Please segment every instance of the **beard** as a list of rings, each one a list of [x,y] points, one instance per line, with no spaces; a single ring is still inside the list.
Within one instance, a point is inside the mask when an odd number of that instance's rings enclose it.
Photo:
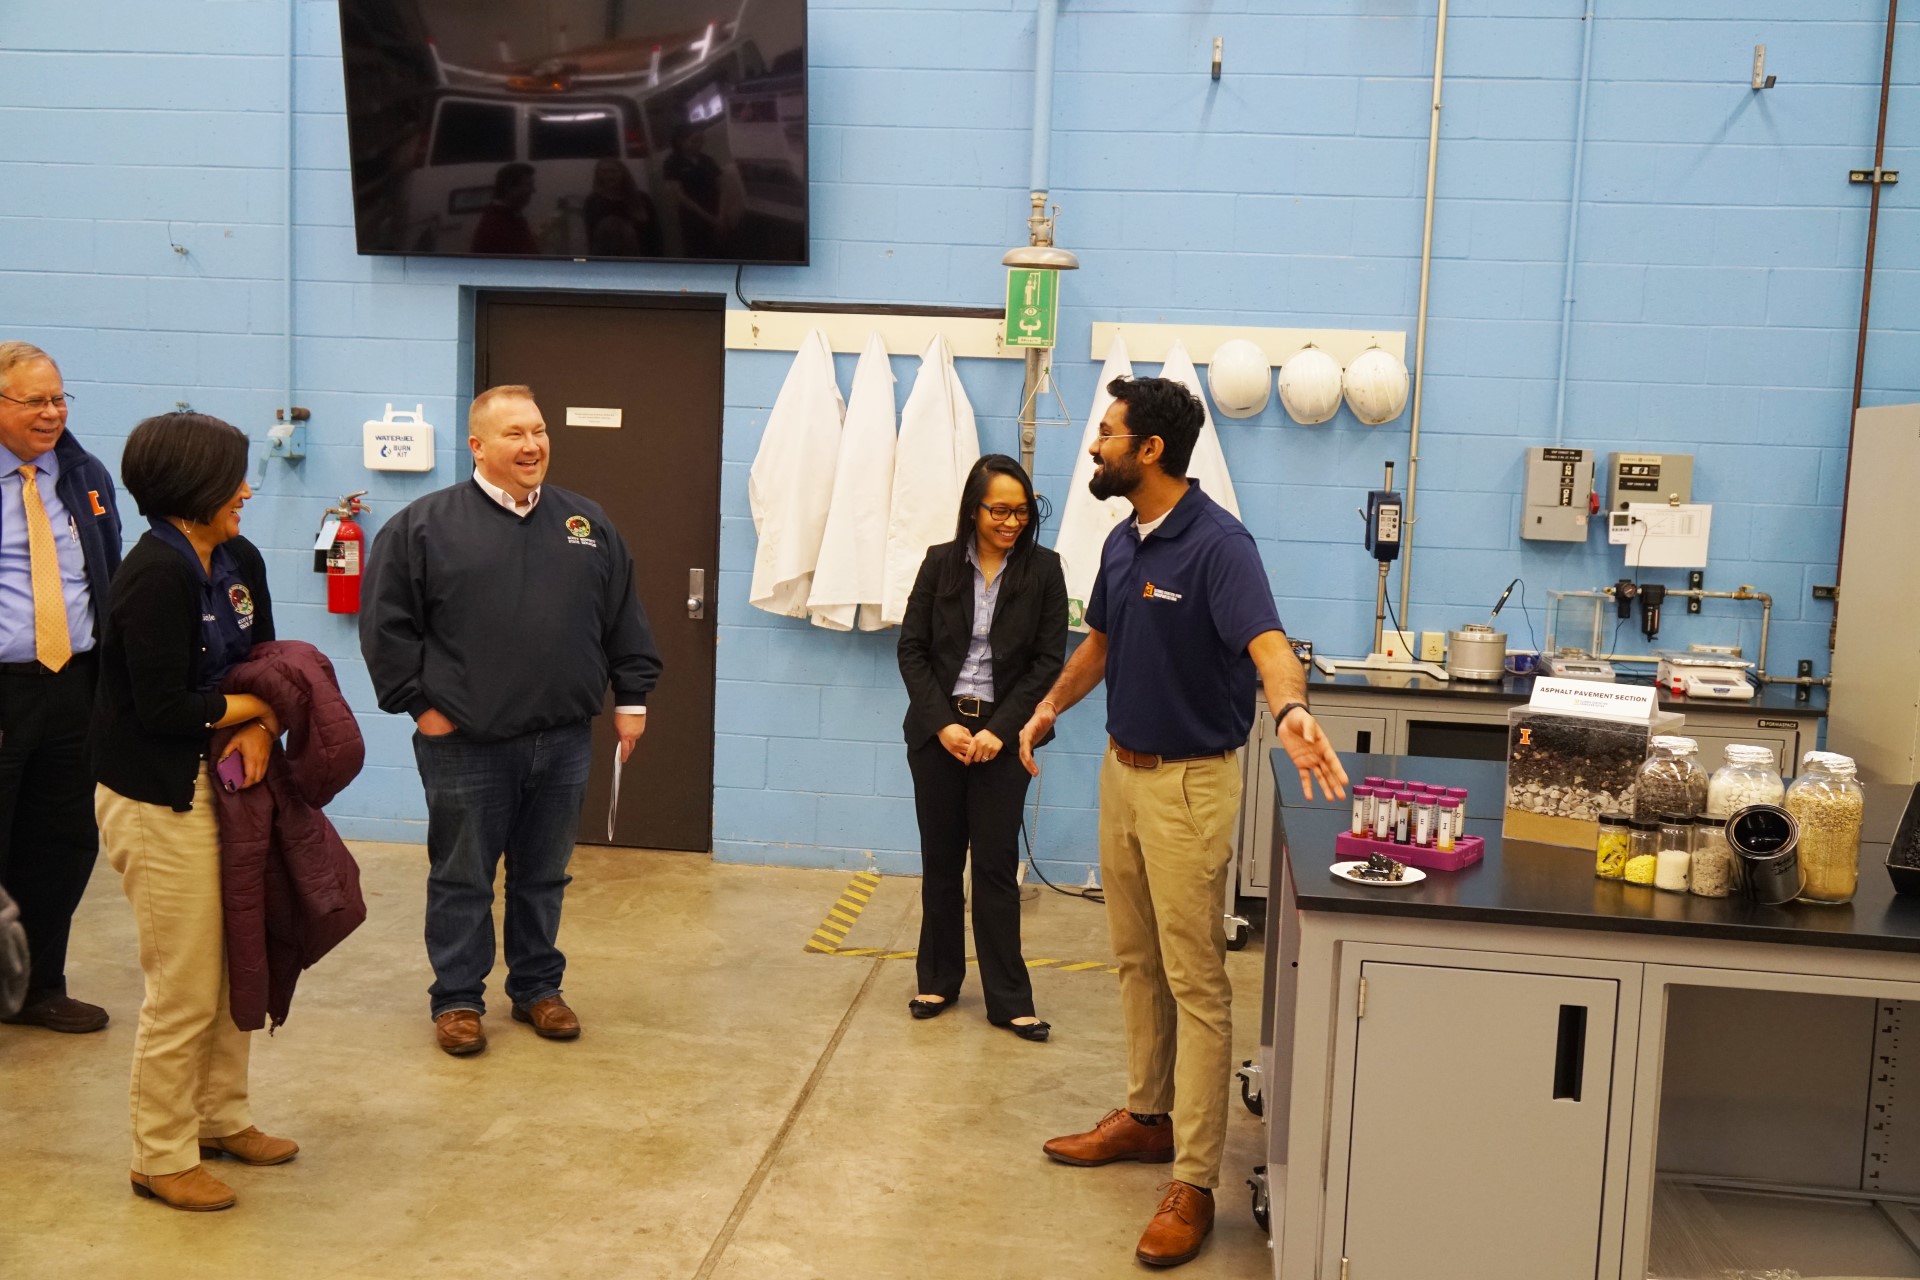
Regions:
[[[1136,457],[1129,455],[1122,459],[1107,459],[1097,464],[1088,486],[1092,496],[1101,501],[1116,497],[1125,498],[1137,489],[1142,477],[1142,471]]]

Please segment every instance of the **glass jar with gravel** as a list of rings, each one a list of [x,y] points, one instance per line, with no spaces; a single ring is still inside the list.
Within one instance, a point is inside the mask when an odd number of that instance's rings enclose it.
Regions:
[[[1641,821],[1659,821],[1664,814],[1677,814],[1689,819],[1706,810],[1709,782],[1708,774],[1698,761],[1698,746],[1694,739],[1672,735],[1660,735],[1651,738],[1648,757],[1638,771],[1634,789],[1634,816]]]
[[[1728,898],[1734,887],[1735,859],[1726,838],[1726,820],[1716,816],[1703,816],[1695,820],[1689,886],[1693,895],[1712,898]]]
[[[1725,819],[1745,807],[1757,804],[1779,805],[1784,798],[1785,786],[1778,768],[1774,749],[1763,746],[1736,744],[1725,747],[1726,763],[1713,773],[1709,781],[1705,814]]]
[[[1835,753],[1814,751],[1805,754],[1802,770],[1786,793],[1783,805],[1799,824],[1800,834],[1798,856],[1806,879],[1799,901],[1839,905],[1850,901],[1858,884],[1860,834],[1864,803],[1863,789],[1855,779],[1856,765],[1852,758]]]

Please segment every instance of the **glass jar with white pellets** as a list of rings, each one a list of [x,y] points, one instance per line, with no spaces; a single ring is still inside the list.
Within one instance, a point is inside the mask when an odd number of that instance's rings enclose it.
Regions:
[[[1726,763],[1713,773],[1709,781],[1705,814],[1725,819],[1743,808],[1758,804],[1780,805],[1785,795],[1785,786],[1774,749],[1763,746],[1735,744],[1725,748]]]

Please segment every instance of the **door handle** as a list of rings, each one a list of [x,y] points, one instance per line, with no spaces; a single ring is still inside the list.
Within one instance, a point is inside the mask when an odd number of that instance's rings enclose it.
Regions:
[[[702,568],[690,568],[689,573],[686,605],[688,618],[701,619],[705,617],[706,571]]]
[[[1560,1008],[1554,1071],[1553,1098],[1581,1102],[1587,1020],[1587,1006],[1563,1004]]]

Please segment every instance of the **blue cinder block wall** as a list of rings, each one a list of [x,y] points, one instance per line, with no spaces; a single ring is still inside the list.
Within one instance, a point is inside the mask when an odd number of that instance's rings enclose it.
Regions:
[[[72,428],[111,462],[135,420],[183,402],[263,435],[288,387],[314,414],[308,459],[265,464],[247,526],[268,551],[283,630],[332,654],[370,738],[369,769],[332,810],[348,836],[420,840],[424,814],[404,723],[376,711],[349,620],[329,615],[307,551],[322,508],[346,491],[370,487],[374,525],[411,497],[459,477],[472,289],[498,287],[728,291],[729,269],[369,259],[354,254],[335,5],[327,0],[15,0],[0,48],[0,330],[55,352],[78,398]],[[1716,504],[1709,586],[1752,584],[1776,596],[1773,663],[1826,665],[1827,608],[1807,592],[1834,575],[1868,197],[1845,173],[1871,162],[1885,8],[1881,0],[1597,0],[1563,442],[1600,449],[1670,449],[1697,454],[1695,498]],[[1066,0],[1059,29],[1052,188],[1083,269],[1065,280],[1059,379],[1071,415],[1084,416],[1097,370],[1084,345],[1093,319],[1413,329],[1434,25],[1431,0]],[[1536,630],[1546,590],[1610,583],[1622,565],[1597,531],[1584,547],[1518,541],[1522,449],[1552,442],[1584,0],[1454,0],[1449,37],[1410,627],[1440,630],[1481,615],[1511,576],[1525,575]],[[1028,0],[817,1],[811,5],[813,261],[806,269],[749,269],[750,298],[992,305],[1000,295],[999,253],[1024,230],[1034,17]],[[918,867],[891,635],[834,635],[746,608],[753,544],[744,480],[787,359],[732,352],[727,367],[715,816],[716,855],[749,862]],[[1222,442],[1289,630],[1329,652],[1359,652],[1370,637],[1373,577],[1351,511],[1386,459],[1405,460],[1408,424],[1294,426],[1275,405],[1255,419],[1222,423]],[[1920,182],[1884,189],[1866,402],[1920,399]],[[1094,771],[1101,735],[1098,699],[1070,716],[1036,798],[1042,866],[1077,883],[1093,858]],[[439,431],[439,468],[423,478],[365,473],[358,427],[388,404],[423,404]],[[1902,22],[1887,165],[1920,175],[1920,19]],[[967,360],[960,368],[989,449],[1015,451],[1016,364]],[[283,143],[292,104],[294,367],[282,364]],[[1037,479],[1060,502],[1079,424],[1042,429]],[[1715,611],[1671,625],[1673,640],[1756,640],[1746,615]],[[1777,88],[1747,88],[1751,49],[1764,42]],[[1225,38],[1224,79],[1206,74],[1214,36]],[[903,400],[918,361],[896,359]]]

